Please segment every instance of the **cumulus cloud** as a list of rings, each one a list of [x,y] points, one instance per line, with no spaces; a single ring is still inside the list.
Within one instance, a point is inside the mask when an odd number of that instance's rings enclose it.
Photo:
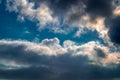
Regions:
[[[67,79],[74,80],[75,78],[78,79],[86,79],[84,80],[93,79],[99,79],[99,78],[103,79],[118,78],[120,77],[119,72],[119,61],[120,63],[119,57],[120,57],[119,53],[115,52],[111,52],[110,54],[110,48],[103,45],[99,44],[99,42],[94,42],[94,41],[83,44],[80,45],[72,41],[68,40],[65,41],[62,47],[59,42],[60,42],[59,39],[55,38],[51,39],[46,39],[44,40],[40,43],[36,43],[25,41],[16,41],[4,40],[0,40],[0,64],[4,65],[5,66],[11,66],[9,67],[0,68],[0,78],[7,79],[42,79],[46,80],[47,79],[52,80],[59,79],[57,80],[63,79]],[[105,75],[102,74],[107,74]],[[110,76],[107,75],[112,75]],[[87,78],[86,76],[87,74]]]
[[[31,20],[34,21],[32,20],[36,20],[40,23],[37,23],[40,25],[40,29],[41,28],[47,25],[48,24],[53,24],[51,23],[57,24],[57,18],[52,16],[52,14],[53,14],[51,10],[49,10],[48,6],[44,4],[38,5],[40,6],[36,9],[35,7],[34,9],[35,5],[34,2],[30,2],[27,0],[6,0],[6,2],[7,10],[11,12],[13,11],[17,13],[19,13],[19,19],[23,18],[23,19],[27,17]]]
[[[23,20],[26,18],[35,21],[33,20],[38,20],[39,30],[43,29],[48,28],[56,33],[64,33],[68,32],[68,28],[70,31],[71,27],[72,29],[77,27],[78,29],[75,35],[79,36],[80,34],[85,33],[84,27],[85,28],[92,30],[96,30],[99,34],[99,37],[104,39],[106,42],[110,40],[109,37],[108,32],[110,31],[108,27],[107,29],[105,24],[108,19],[115,16],[119,16],[120,11],[119,8],[119,0],[82,0],[54,0],[56,1],[50,0],[6,0],[7,11],[8,10],[12,12],[13,11],[19,14],[18,19]],[[63,25],[67,24],[68,25],[66,30],[66,28],[63,28],[67,26],[63,26]],[[63,18],[62,23],[61,22],[61,18]],[[62,28],[61,26],[62,25]]]

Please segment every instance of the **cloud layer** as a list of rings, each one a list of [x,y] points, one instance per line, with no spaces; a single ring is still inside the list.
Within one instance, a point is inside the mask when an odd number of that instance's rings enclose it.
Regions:
[[[63,79],[67,79],[74,80],[75,78],[78,79],[83,79],[87,80],[92,79],[98,80],[96,79],[103,79],[120,78],[119,71],[119,57],[120,57],[119,53],[116,52],[109,54],[110,52],[109,48],[99,44],[98,42],[91,42],[81,45],[79,45],[74,42],[68,40],[64,42],[64,44],[62,47],[59,43],[59,39],[56,38],[52,39],[46,39],[44,40],[40,43],[34,43],[26,41],[16,41],[4,40],[0,40],[0,49],[1,47],[0,54],[0,61],[1,65],[7,66],[5,67],[0,69],[0,78],[9,79],[41,79],[46,80],[46,79],[50,80],[54,80],[59,79],[57,80]]]

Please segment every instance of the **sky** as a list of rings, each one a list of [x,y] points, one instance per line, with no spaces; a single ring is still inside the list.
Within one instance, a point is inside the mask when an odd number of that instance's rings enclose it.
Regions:
[[[120,0],[0,0],[0,80],[58,80],[120,80]]]

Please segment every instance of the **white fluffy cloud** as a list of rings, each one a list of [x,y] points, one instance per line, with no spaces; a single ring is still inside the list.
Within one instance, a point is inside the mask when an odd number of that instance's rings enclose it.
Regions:
[[[35,4],[34,2],[30,2],[27,0],[7,0],[7,5],[6,3],[7,9],[8,10],[11,12],[14,11],[14,12],[19,13],[18,18],[18,19],[23,20],[25,20],[23,19],[27,17],[31,20],[37,20],[39,23],[38,22],[39,28],[42,28],[48,24],[55,24],[53,25],[58,24],[58,20],[57,17],[53,17],[53,13],[52,12],[49,8],[48,6],[43,3],[44,4],[39,4],[41,5],[37,8],[38,9],[34,8]]]

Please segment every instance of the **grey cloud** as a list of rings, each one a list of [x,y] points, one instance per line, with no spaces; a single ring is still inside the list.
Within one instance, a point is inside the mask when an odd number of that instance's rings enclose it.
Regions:
[[[96,22],[101,20],[98,19],[98,20],[95,19],[100,18],[105,18],[105,22],[104,22],[104,20],[103,19],[103,23],[98,24],[99,25],[101,25],[104,26],[104,23],[105,23],[105,26],[109,26],[108,28],[109,30],[108,34],[104,34],[101,30],[97,30],[100,34],[107,35],[110,37],[111,41],[117,44],[120,44],[119,33],[120,32],[119,25],[119,16],[116,16],[116,14],[114,12],[117,6],[118,8],[120,1],[118,0],[53,0],[55,1],[51,0],[48,0],[44,1],[41,0],[37,0],[32,2],[37,2],[41,4],[43,3],[47,3],[46,4],[54,14],[55,15],[58,17],[66,16],[64,18],[65,24],[67,23],[71,26],[72,23],[75,26],[83,26],[78,24],[83,24],[84,28],[86,26],[94,26],[94,23],[95,20],[95,24],[96,24],[98,23]],[[84,16],[86,16],[90,18],[90,20],[86,21],[82,20],[83,15]],[[101,28],[105,30],[105,28]],[[102,26],[99,26],[99,27],[100,28]],[[95,27],[92,28],[96,29]],[[91,24],[91,25],[88,24],[92,23]],[[117,15],[119,14],[118,12]],[[92,22],[93,20],[93,23],[90,22]],[[95,26],[98,26],[96,25]]]
[[[104,26],[104,19],[108,20],[110,18],[115,16],[114,12],[114,8],[115,10],[116,6],[119,6],[119,1],[117,4],[115,0],[113,3],[113,0],[25,0],[21,1],[17,0],[6,0],[7,10],[17,12],[19,15],[20,13],[19,18],[25,19],[23,18],[28,18],[31,20],[36,21],[36,20],[38,21],[39,29],[40,30],[47,28],[56,33],[69,33],[69,32],[77,27],[77,29],[78,29],[75,35],[79,35],[87,31],[83,30],[85,29],[96,30],[99,34],[100,37],[105,38],[104,40],[106,40],[107,33],[106,35],[107,30]],[[110,33],[112,32],[109,29]],[[78,31],[80,33],[78,34],[77,33]],[[112,34],[114,35],[113,32]]]
[[[77,4],[78,1],[80,1],[80,0],[54,0],[54,1],[53,0],[46,0],[45,2],[44,0],[35,0],[35,2],[40,2],[40,3],[43,3],[46,2],[51,9],[52,10],[56,13],[61,11],[64,12],[64,11],[68,11],[70,7],[71,8],[72,5]],[[82,0],[81,1],[82,1]]]
[[[71,8],[73,7],[71,6],[76,6],[74,7],[78,6],[79,8],[74,11],[78,11],[77,15],[78,13],[79,15],[81,11],[78,10],[82,10],[80,8],[86,9],[84,10],[89,14],[93,16],[100,17],[101,16],[105,17],[111,15],[112,13],[113,6],[112,5],[112,0],[107,1],[109,0],[73,0],[75,1],[71,0],[56,0],[52,1],[54,0],[49,0],[48,3],[49,5],[50,3],[50,8],[53,8],[51,9],[55,11],[58,10],[62,10],[66,12]],[[86,8],[83,7],[84,5],[85,7]]]
[[[106,19],[105,23],[107,27],[109,30],[108,34],[112,42],[119,45],[120,43],[120,16],[116,16],[111,18]]]
[[[103,58],[107,57],[107,55],[104,51],[99,48],[95,48],[96,54],[98,57]]]
[[[28,51],[24,50],[26,49],[26,46],[21,44],[22,45],[17,45],[11,44],[13,45],[5,44],[7,45],[4,44],[2,45],[0,45],[1,50],[0,51],[0,58],[1,60],[14,61],[17,63],[22,64],[26,64],[31,65],[38,64],[40,59],[42,60],[42,58],[41,58],[36,54],[34,53],[36,52]]]
[[[75,45],[77,44],[68,41],[66,47],[62,47],[59,42],[59,40],[55,38],[55,39],[48,40],[50,39],[43,40],[40,44],[32,44],[32,42],[26,43],[21,43],[21,41],[16,42],[14,41],[1,41],[0,44],[0,61],[16,62],[14,63],[17,64],[22,65],[26,65],[28,66],[24,68],[22,67],[15,69],[10,69],[6,68],[4,69],[0,69],[0,78],[13,79],[29,79],[56,80],[72,80],[76,79],[77,80],[83,79],[87,80],[92,79],[98,80],[96,79],[103,79],[120,78],[120,68],[119,62],[116,62],[116,57],[120,57],[119,56],[114,56],[114,54],[111,54],[115,57],[110,57],[109,59],[108,55],[109,51],[107,52],[103,52],[105,51],[101,48],[105,46],[99,47],[97,46],[101,44],[92,43],[88,43],[81,45]],[[86,15],[87,15],[93,20],[99,17],[103,17],[106,18],[106,25],[108,25],[109,31],[109,36],[114,43],[120,44],[119,39],[119,31],[120,33],[119,24],[119,17],[111,18],[113,10],[112,1],[113,0],[53,0],[35,0],[35,6],[34,5],[34,3],[31,3],[27,2],[26,4],[26,0],[22,0],[24,1],[19,4],[13,5],[14,9],[18,8],[18,14],[19,12],[19,8],[24,8],[23,12],[26,16],[37,18],[37,19],[41,22],[42,19],[44,23],[45,24],[54,20],[52,17],[55,15],[55,16],[60,17],[59,14],[68,18],[68,22],[72,23],[77,21],[82,18],[80,17]],[[37,7],[39,8],[40,3],[41,4],[44,3],[44,5],[40,9],[34,8],[32,7]],[[109,61],[105,63],[101,61]],[[19,0],[17,0],[16,3],[19,3]],[[45,19],[40,17],[45,16]],[[0,63],[3,64],[3,65],[8,63]],[[111,67],[112,66],[114,66],[115,64],[115,68]],[[40,12],[45,12],[40,14],[39,16]],[[36,13],[38,14],[38,16],[36,17]],[[108,65],[108,63],[110,65],[110,69]],[[34,2],[33,0],[29,0],[33,2]],[[52,10],[54,14],[51,13]],[[13,0],[9,0],[10,2]],[[37,12],[33,12],[36,10]],[[48,18],[47,20],[46,22],[46,18]],[[112,63],[112,61],[114,62],[116,63]]]
[[[87,0],[87,5],[86,12],[88,12],[88,14],[89,14],[93,17],[108,17],[112,15],[113,10],[112,1],[114,0]]]
[[[105,59],[107,57],[102,49],[97,48],[96,47],[95,52],[90,50],[94,47],[95,44],[91,43],[83,45],[77,46],[75,44],[68,46],[64,47],[69,49],[68,52],[64,53],[65,54],[50,55],[42,54],[42,52],[38,51],[37,52],[36,46],[43,47],[43,45],[45,44],[45,47],[47,43],[51,42],[51,44],[57,43],[58,44],[59,42],[57,38],[49,40],[43,40],[44,43],[44,44],[37,44],[37,45],[34,44],[29,42],[19,41],[6,41],[4,40],[0,41],[0,61],[5,61],[3,60],[9,61],[13,61],[20,65],[29,65],[26,67],[21,67],[13,69],[5,68],[1,68],[0,71],[0,78],[3,79],[14,79],[18,80],[23,79],[40,80],[38,79],[47,80],[69,80],[75,80],[73,79],[80,80],[85,80],[94,79],[96,80],[103,79],[120,78],[120,73],[119,64],[116,64],[116,68],[110,68],[107,66],[105,67],[101,65],[97,65],[98,62],[99,64],[99,61],[96,62],[96,61],[90,59],[90,57],[96,58],[100,58]],[[81,55],[73,55],[73,54],[81,52],[81,50],[83,50]],[[70,41],[66,43],[68,44],[72,43]],[[88,48],[92,47],[89,51]],[[95,53],[98,56],[94,56]],[[34,47],[36,48],[32,48],[34,46]],[[87,48],[88,51],[86,51]],[[87,54],[89,55],[84,55]],[[33,45],[31,46],[29,45]],[[94,48],[92,49],[94,50]],[[100,60],[102,59],[98,59]],[[6,64],[5,62],[4,64]],[[97,47],[97,44],[96,45]],[[73,48],[70,48],[71,47]],[[92,64],[93,63],[95,64]]]
[[[63,13],[66,15],[66,13],[71,12],[72,12],[71,9],[71,8],[75,11],[69,16],[70,18],[68,19],[75,21],[73,20],[77,20],[81,18],[81,16],[88,15],[92,18],[90,19],[93,19],[99,17],[107,17],[111,16],[113,11],[113,7],[112,2],[114,0],[73,0],[75,1],[71,0],[54,0],[56,1],[51,0],[47,2],[50,4],[50,7],[53,11],[54,12],[57,14],[59,14],[57,13],[59,10],[59,13]]]
[[[89,65],[85,66],[80,66],[80,63],[78,67],[78,65],[71,67],[72,65],[67,66],[67,68],[63,68],[66,70],[67,70],[67,72],[61,73],[57,72],[59,71],[55,72],[50,68],[38,67],[32,67],[19,69],[11,70],[0,70],[0,76],[1,78],[12,79],[18,80],[23,79],[37,80],[41,79],[44,80],[48,79],[46,80],[62,80],[60,79],[65,80],[75,80],[73,79],[80,80],[91,80],[89,79],[96,80],[108,80],[118,78],[120,78],[120,69],[118,68],[112,69],[106,68],[102,68],[98,66]],[[70,69],[69,67],[70,66]]]
[[[31,0],[27,1],[27,3],[28,4],[23,3],[26,4],[24,5],[20,4],[22,5],[18,5],[18,3],[14,1],[11,3],[16,3],[8,7],[14,8],[13,9],[18,7],[19,9],[19,7],[24,8],[28,8],[25,5],[26,5],[32,9],[30,10],[35,10],[41,6],[43,4],[44,4],[54,13],[50,15],[53,17],[54,16],[58,16],[56,17],[61,18],[63,16],[67,16],[70,22],[79,20],[82,16],[89,15],[91,19],[91,20],[96,18],[99,17],[108,17],[112,15],[113,9],[114,8],[112,4],[113,2],[113,0]],[[26,15],[26,12],[23,13],[23,14],[25,13],[25,15],[31,16],[35,16],[33,14],[33,12],[30,14],[27,13]],[[34,7],[37,6],[37,8],[36,9],[32,8]],[[32,2],[33,2],[32,5],[28,3]],[[8,0],[6,1],[10,1],[10,2],[12,1]],[[26,1],[23,1],[25,2],[26,2]],[[68,14],[69,12],[69,16]]]

